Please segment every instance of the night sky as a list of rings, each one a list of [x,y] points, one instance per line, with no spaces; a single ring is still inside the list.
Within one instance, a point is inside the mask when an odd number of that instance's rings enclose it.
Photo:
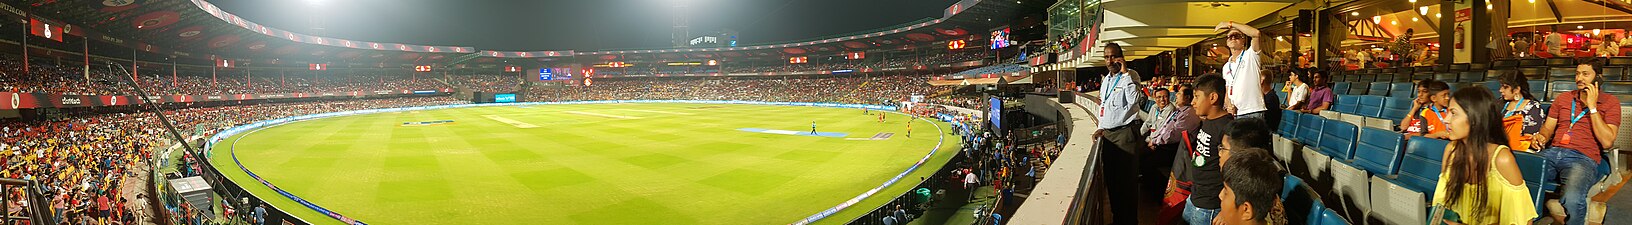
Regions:
[[[879,28],[931,17],[939,17],[943,9],[957,1],[953,0],[549,0],[542,1],[492,0],[214,0],[210,2],[225,10],[255,22],[300,33],[364,41],[430,45],[470,46],[482,50],[588,50],[670,47],[670,27],[676,10],[668,5],[687,1],[692,37],[731,28],[739,32],[739,45],[792,41]]]

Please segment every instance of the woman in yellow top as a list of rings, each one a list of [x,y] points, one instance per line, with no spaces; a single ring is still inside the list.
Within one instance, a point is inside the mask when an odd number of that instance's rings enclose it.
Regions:
[[[1512,154],[1505,145],[1507,136],[1502,132],[1501,105],[1487,90],[1480,88],[1465,88],[1456,92],[1445,119],[1450,128],[1447,136],[1452,141],[1444,152],[1443,169],[1436,187],[1433,204],[1446,207],[1460,217],[1459,221],[1447,221],[1447,224],[1472,224],[1477,225],[1500,224],[1529,224],[1537,215],[1532,199]]]

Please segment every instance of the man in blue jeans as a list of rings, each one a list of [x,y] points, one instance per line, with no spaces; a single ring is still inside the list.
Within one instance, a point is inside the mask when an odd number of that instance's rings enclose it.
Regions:
[[[1575,81],[1579,90],[1559,94],[1553,103],[1540,133],[1533,137],[1535,149],[1551,141],[1549,147],[1540,152],[1547,160],[1548,165],[1546,173],[1555,175],[1560,181],[1561,202],[1565,209],[1567,225],[1586,225],[1588,193],[1591,187],[1601,179],[1597,166],[1602,159],[1600,151],[1611,147],[1617,134],[1621,113],[1618,99],[1602,91],[1599,87],[1601,79],[1598,72],[1602,69],[1596,59],[1577,62]]]

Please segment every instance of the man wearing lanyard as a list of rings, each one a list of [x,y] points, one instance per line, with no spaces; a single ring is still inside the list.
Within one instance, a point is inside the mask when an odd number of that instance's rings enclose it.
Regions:
[[[1227,45],[1231,52],[1231,57],[1223,67],[1223,77],[1226,82],[1225,110],[1239,118],[1254,118],[1265,119],[1264,113],[1267,109],[1265,105],[1260,85],[1261,80],[1258,44],[1260,33],[1256,28],[1226,20],[1215,27],[1215,31],[1225,31]]]
[[[1547,160],[1548,165],[1546,173],[1551,174],[1558,178],[1560,183],[1561,201],[1567,215],[1566,222],[1570,225],[1581,225],[1586,223],[1588,192],[1600,179],[1597,165],[1601,159],[1601,151],[1611,147],[1616,137],[1621,115],[1618,99],[1598,89],[1601,79],[1598,73],[1601,69],[1596,58],[1577,63],[1575,80],[1579,90],[1559,94],[1553,104],[1539,134],[1534,136],[1534,148],[1540,149],[1543,145],[1551,146],[1540,151]]]
[[[1146,151],[1146,145],[1139,131],[1143,123],[1138,117],[1138,109],[1143,98],[1137,86],[1141,79],[1136,72],[1125,67],[1121,47],[1114,43],[1108,43],[1104,48],[1104,58],[1109,72],[1102,80],[1100,90],[1099,128],[1094,134],[1098,141],[1106,171],[1118,171],[1105,173],[1112,211],[1114,215],[1112,224],[1136,224],[1138,219],[1138,187],[1139,155]]]
[[[1155,130],[1160,129],[1163,125],[1164,118],[1171,115],[1171,112],[1174,108],[1170,103],[1169,97],[1171,92],[1164,88],[1158,87],[1154,87],[1149,92],[1154,105],[1144,113],[1141,113],[1141,121],[1151,121],[1144,124],[1140,130],[1141,134],[1152,134]],[[1147,143],[1149,138],[1147,136]]]

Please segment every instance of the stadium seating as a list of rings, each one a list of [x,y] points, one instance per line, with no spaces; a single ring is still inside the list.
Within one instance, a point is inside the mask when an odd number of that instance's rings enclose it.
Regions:
[[[1282,204],[1288,221],[1292,224],[1318,224],[1322,213],[1326,208],[1319,194],[1299,178],[1300,182],[1282,198]],[[1289,176],[1288,180],[1297,179],[1295,176]]]
[[[1550,173],[1546,173],[1547,167],[1546,159],[1540,155],[1532,153],[1514,151],[1513,154],[1515,162],[1520,169],[1521,173],[1524,178],[1526,187],[1527,187],[1539,214],[1546,210],[1541,206],[1545,201],[1545,193],[1551,191],[1544,187],[1549,183],[1553,182],[1553,178]]]
[[[1368,184],[1370,176],[1382,176],[1389,177],[1398,171],[1398,163],[1402,155],[1398,150],[1401,146],[1402,136],[1391,131],[1372,128],[1363,128],[1358,139],[1353,139],[1354,147],[1353,156],[1348,160],[1340,161],[1335,159],[1330,168],[1334,180],[1333,191],[1341,195],[1345,200],[1354,204],[1363,212],[1370,212],[1373,206],[1370,202],[1371,189]]]
[[[1376,83],[1371,83],[1370,88],[1367,93],[1371,95],[1385,95],[1390,92],[1390,87],[1391,87],[1389,83],[1378,82]]]
[[[1412,83],[1408,82],[1401,82],[1397,83],[1393,83],[1391,87],[1391,91],[1388,96],[1395,97],[1409,97],[1413,98],[1416,97],[1416,90]]]
[[[1334,94],[1341,95],[1352,95],[1346,92],[1349,90],[1352,84],[1353,83],[1345,82],[1340,82],[1332,84],[1332,88]]]
[[[1398,123],[1408,116],[1412,112],[1408,112],[1412,106],[1412,99],[1403,97],[1387,97],[1383,108],[1379,118],[1367,118],[1367,126],[1371,127],[1390,130],[1394,130]]]
[[[1441,170],[1440,166],[1447,141],[1421,137],[1411,137],[1406,144],[1405,153],[1401,160],[1399,171],[1391,176],[1373,176],[1370,183],[1372,196],[1369,201],[1373,204],[1386,204],[1391,206],[1375,208],[1372,215],[1376,215],[1386,223],[1391,224],[1413,224],[1426,220],[1427,208],[1427,201],[1431,198]]]
[[[1352,166],[1343,166],[1353,163],[1354,150],[1357,143],[1358,130],[1357,126],[1342,121],[1327,121],[1324,125],[1322,131],[1323,136],[1320,143],[1320,157],[1324,157],[1328,160],[1327,167],[1329,180],[1332,185],[1331,192],[1339,196],[1340,201],[1355,205],[1363,211],[1369,210],[1370,205],[1365,201],[1367,176],[1365,172]],[[1310,158],[1310,160],[1323,160],[1319,158]]]
[[[1550,96],[1546,94],[1548,86],[1546,81],[1542,80],[1529,80],[1528,83],[1531,94],[1536,97],[1543,101],[1549,101],[1551,100]]]
[[[1282,118],[1278,125],[1277,134],[1273,141],[1272,152],[1280,159],[1283,164],[1292,160],[1292,156],[1293,148],[1298,145],[1295,136],[1300,133],[1301,128],[1298,124],[1302,114],[1289,110],[1281,110]]]

